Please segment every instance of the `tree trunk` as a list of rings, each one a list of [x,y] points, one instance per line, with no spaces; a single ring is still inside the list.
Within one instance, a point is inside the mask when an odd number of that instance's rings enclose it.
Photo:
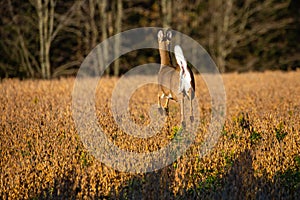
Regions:
[[[161,2],[162,18],[162,24],[164,28],[169,28],[171,26],[172,16],[172,0],[162,0]]]
[[[51,78],[51,72],[50,55],[51,41],[51,37],[53,32],[54,12],[55,3],[54,0],[48,0],[44,1],[40,0],[37,0],[36,3],[37,16],[38,16],[39,41],[40,45],[39,50],[39,54],[41,69],[41,74],[42,78],[46,78],[47,79]]]
[[[114,44],[114,56],[119,55],[120,51],[121,42],[121,38],[119,33],[121,32],[122,20],[122,0],[116,0],[117,5],[117,9],[115,25],[115,34],[118,34],[114,37],[116,37],[116,40]],[[119,76],[120,68],[120,62],[119,58],[117,58],[114,63],[114,74],[115,76]]]
[[[89,0],[89,10],[88,8],[89,14],[90,30],[89,48],[90,50],[96,47],[97,43],[97,41],[99,34],[97,25],[95,21],[95,8],[97,4],[98,3],[94,1],[96,0]],[[100,63],[98,58],[98,65],[95,65],[95,67],[94,71],[96,75],[98,75],[100,70]]]
[[[59,18],[58,23],[54,25],[55,10],[56,2],[55,0],[30,0],[30,3],[35,7],[37,14],[37,19],[39,34],[39,57],[41,72],[41,77],[47,79],[51,78],[51,72],[50,51],[52,42],[55,38],[60,30],[66,26],[72,18],[74,11],[77,6],[81,5],[83,1],[75,1],[75,2],[68,11]]]
[[[106,10],[107,8],[107,0],[97,0],[99,10],[100,22],[101,26],[102,42],[107,39],[108,35],[108,29],[107,25],[108,19],[108,14]],[[109,75],[110,73],[110,68],[105,69],[105,64],[108,58],[108,50],[107,43],[103,43],[103,48],[98,50],[102,52],[98,52],[99,62],[100,67],[101,71],[105,70],[105,73]],[[102,55],[99,55],[100,54]]]
[[[238,1],[230,0],[227,1],[223,0],[211,0],[209,3],[209,11],[211,14],[209,22],[207,23],[209,32],[209,45],[210,51],[215,60],[220,72],[225,72],[228,66],[227,59],[230,54],[237,48],[246,46],[259,38],[264,34],[273,30],[278,30],[284,27],[292,21],[290,19],[276,20],[276,13],[282,9],[288,7],[289,1],[278,3],[273,0],[267,0],[260,2],[253,0],[247,0],[238,6]],[[262,14],[269,15],[268,21],[264,19],[258,20],[254,18]]]

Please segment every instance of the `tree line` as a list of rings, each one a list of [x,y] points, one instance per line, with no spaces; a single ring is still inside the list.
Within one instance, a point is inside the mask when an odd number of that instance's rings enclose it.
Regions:
[[[179,0],[138,0],[134,1],[126,0],[68,0],[64,1],[52,0],[1,0],[0,5],[0,54],[0,77],[41,78],[53,78],[68,75],[75,75],[81,63],[90,51],[103,40],[120,32],[134,28],[151,26],[169,28],[179,31],[191,37],[200,43],[210,54],[221,72],[227,72],[236,71],[240,72],[257,70],[261,71],[269,69],[293,70],[300,66],[300,36],[300,16],[299,12],[300,2],[296,0],[192,0],[185,1]],[[133,52],[118,59],[106,70],[106,74],[117,76],[138,65],[150,62],[159,62],[158,51],[146,50],[142,53]],[[108,52],[104,49],[102,53],[104,58],[110,53],[118,54],[121,41],[117,39],[114,45],[114,52]]]

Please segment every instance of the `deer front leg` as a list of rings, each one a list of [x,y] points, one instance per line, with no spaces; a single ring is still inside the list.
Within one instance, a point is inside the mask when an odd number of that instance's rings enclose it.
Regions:
[[[165,109],[161,106],[161,98],[162,100],[165,96],[165,95],[163,92],[161,95],[158,93],[158,110],[161,115],[164,114]]]
[[[164,94],[160,95],[160,93],[158,93],[158,109],[161,115],[162,113],[163,115],[163,109],[161,105],[161,98],[163,98]]]
[[[161,96],[158,92],[158,108],[161,108]]]
[[[164,106],[164,110],[168,113],[169,103],[169,98],[166,98],[166,101]]]

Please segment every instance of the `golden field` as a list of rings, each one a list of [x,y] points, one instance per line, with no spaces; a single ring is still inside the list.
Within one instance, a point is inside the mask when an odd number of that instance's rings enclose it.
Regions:
[[[31,80],[3,79],[0,84],[0,107],[1,111],[0,130],[0,199],[230,199],[297,199],[300,195],[300,72],[276,72],[229,74],[222,75],[226,91],[226,120],[217,144],[206,156],[199,158],[199,148],[203,140],[203,134],[207,129],[210,119],[211,105],[209,92],[200,75],[196,75],[196,93],[200,120],[196,139],[187,152],[170,165],[153,172],[135,174],[116,171],[95,159],[83,145],[77,132],[72,115],[72,92],[75,78],[62,78],[58,80]],[[150,152],[162,148],[175,138],[180,128],[180,109],[177,103],[170,103],[169,116],[160,132],[151,138],[145,139],[129,136],[117,126],[112,115],[110,101],[112,92],[119,79],[105,77],[100,80],[95,94],[97,119],[108,138],[120,148],[135,152]],[[147,125],[149,121],[148,108],[157,102],[157,85],[150,84],[138,89],[132,96],[129,109],[131,120],[140,125]]]

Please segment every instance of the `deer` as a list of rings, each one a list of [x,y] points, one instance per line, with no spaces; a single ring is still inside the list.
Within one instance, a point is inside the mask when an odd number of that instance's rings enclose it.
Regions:
[[[172,32],[168,29],[165,34],[161,29],[157,35],[158,39],[160,59],[161,63],[159,72],[158,73],[158,83],[159,87],[158,98],[158,107],[161,113],[164,112],[168,113],[169,107],[169,100],[173,100],[178,103],[181,98],[181,114],[182,124],[184,124],[184,97],[187,97],[190,101],[190,114],[191,112],[190,120],[192,121],[194,120],[193,115],[192,101],[194,97],[195,86],[194,77],[192,70],[188,66],[182,50],[180,46],[176,45],[174,50],[177,63],[176,65],[173,65],[171,57],[170,48],[171,44]],[[161,100],[166,99],[164,106],[161,105]]]

